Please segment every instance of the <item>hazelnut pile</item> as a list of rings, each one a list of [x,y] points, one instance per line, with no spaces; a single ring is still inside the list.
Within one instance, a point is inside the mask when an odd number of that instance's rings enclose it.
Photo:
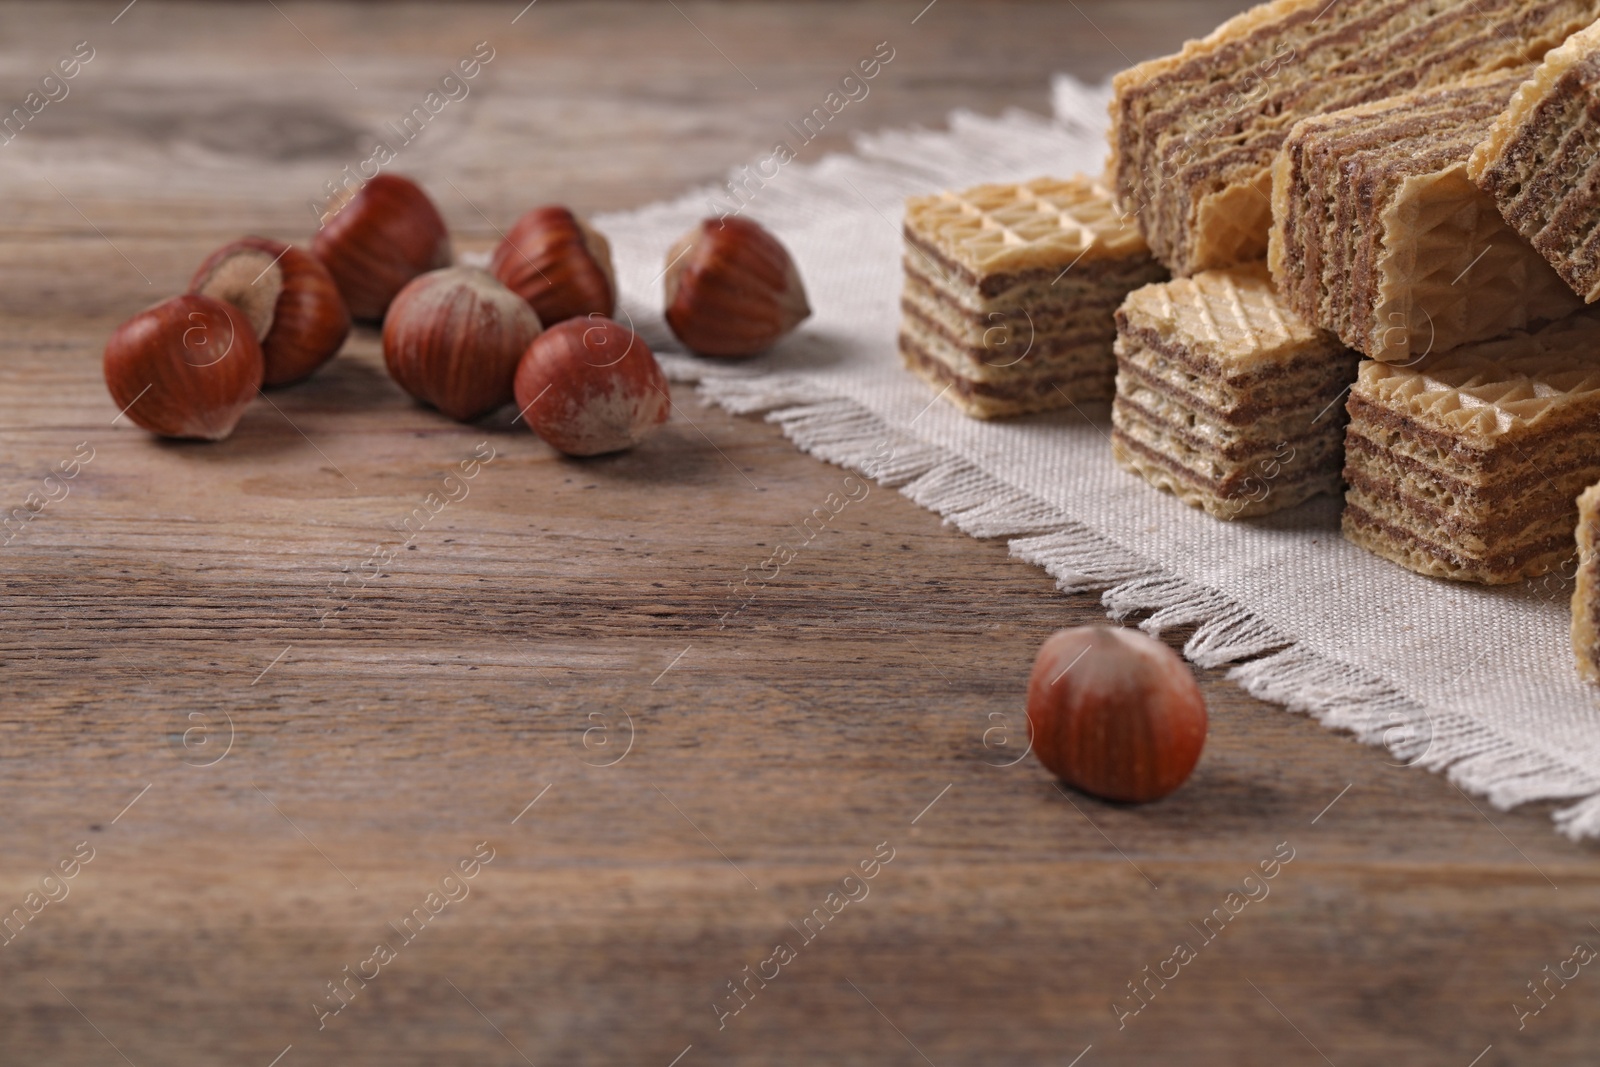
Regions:
[[[516,399],[520,417],[551,446],[571,456],[599,455],[632,447],[668,418],[671,406],[668,384],[652,352],[633,331],[613,321],[617,290],[608,240],[564,206],[543,206],[524,213],[494,250],[487,270],[455,265],[448,227],[426,192],[409,178],[381,173],[350,196],[315,235],[309,252],[268,238],[246,237],[218,249],[199,266],[186,293],[142,311],[112,333],[102,362],[109,392],[132,422],[159,436],[215,441],[229,436],[259,389],[302,382],[341,350],[355,321],[381,324],[384,360],[390,376],[410,396],[461,422],[477,419]],[[663,274],[667,323],[682,343],[698,356],[747,358],[772,346],[811,313],[798,272],[787,250],[759,224],[736,217],[705,220],[672,247]]]
[[[632,330],[613,321],[617,290],[608,240],[563,206],[543,206],[523,214],[494,250],[487,270],[456,265],[443,217],[419,185],[401,176],[379,175],[357,191],[315,236],[310,252],[260,236],[239,239],[212,253],[192,276],[189,292],[148,308],[117,328],[104,349],[104,371],[109,392],[133,423],[164,437],[218,440],[228,437],[260,388],[302,382],[341,350],[356,320],[381,324],[384,361],[391,377],[407,394],[458,421],[472,421],[515,401],[520,419],[557,451],[576,457],[630,449],[670,417],[669,385],[652,352]],[[1108,800],[1135,803],[1159,799],[1181,786],[1199,760],[1207,729],[1206,706],[1193,676],[1171,649],[1135,631],[1085,626],[1053,635],[1038,652],[1027,698],[1030,745],[1041,764],[1071,786]],[[666,322],[679,340],[698,356],[746,359],[772,346],[811,314],[802,282],[789,252],[764,227],[741,217],[707,218],[672,246],[663,273]]]

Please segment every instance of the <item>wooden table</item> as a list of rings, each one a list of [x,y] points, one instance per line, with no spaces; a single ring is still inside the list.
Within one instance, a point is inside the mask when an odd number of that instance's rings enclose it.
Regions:
[[[361,152],[360,133],[405,113],[474,42],[490,40],[496,58],[397,165],[430,185],[465,249],[485,249],[522,208],[555,198],[592,212],[677,194],[764,154],[783,121],[808,111],[850,65],[887,39],[897,60],[810,154],[847,147],[848,130],[940,122],[950,107],[1046,109],[1048,74],[1064,68],[1094,79],[1208,29],[1229,3],[1026,3],[730,4],[243,5],[110,2],[0,7],[4,100],[15,101],[80,39],[96,56],[0,155],[0,488],[15,507],[85,441],[94,458],[4,549],[0,774],[0,909],[19,907],[59,863],[75,873],[0,952],[0,1065],[869,1064],[1592,1064],[1600,978],[1583,971],[1519,1028],[1515,1006],[1582,941],[1600,946],[1600,864],[1550,830],[1547,807],[1506,813],[1206,676],[1212,736],[1193,782],[1162,804],[1127,809],[1062,792],[1030,757],[1014,765],[1032,651],[1050,630],[1103,617],[1095,596],[1059,596],[1045,576],[877,487],[728,625],[732,584],[845,475],[798,453],[772,428],[676,397],[683,414],[642,450],[597,462],[564,461],[501,415],[467,428],[417,408],[387,381],[371,331],[307,386],[267,394],[223,445],[160,444],[120,419],[99,378],[99,351],[113,324],[180,287],[205,252],[243,231],[306,239],[309,197]],[[485,441],[495,458],[377,577],[362,566],[449,469]],[[1244,877],[1293,850],[1264,890]]]

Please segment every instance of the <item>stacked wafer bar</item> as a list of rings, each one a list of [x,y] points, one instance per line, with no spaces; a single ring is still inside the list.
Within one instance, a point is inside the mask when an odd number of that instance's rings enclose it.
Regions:
[[[1258,259],[1266,254],[1270,223],[1270,167],[1291,126],[1302,118],[1436,86],[1470,75],[1533,61],[1600,16],[1600,0],[1276,0],[1239,15],[1202,40],[1189,42],[1179,54],[1141,64],[1114,78],[1111,175],[1121,208],[1137,221],[1155,256],[1178,275]]]
[[[1080,177],[993,185],[908,199],[905,222],[905,281],[900,348],[905,365],[971,415],[985,418],[1048,410],[1110,399],[1114,373],[1114,310],[1130,290],[1167,275],[1151,257],[1136,229],[1120,220],[1104,187]]]
[[[1531,334],[1520,333],[1429,357],[1411,366],[1364,361],[1350,397],[1345,476],[1349,485],[1343,523],[1346,538],[1420,573],[1490,584],[1508,583],[1545,573],[1571,555],[1578,494],[1600,477],[1600,319],[1585,311]]]
[[[1600,483],[1587,488],[1577,501],[1579,516],[1577,530],[1578,563],[1575,587],[1571,603],[1571,641],[1578,674],[1589,682],[1600,683]]]
[[[1303,120],[1292,129],[1273,169],[1273,225],[1269,260],[1281,293],[1296,312],[1371,358],[1399,362],[1555,320],[1582,306],[1550,265],[1504,222],[1494,202],[1467,177],[1467,159],[1532,68],[1519,68]]]
[[[1511,105],[1471,159],[1472,177],[1495,199],[1505,219],[1536,248],[1587,303],[1600,299],[1600,27],[1599,23],[1579,33],[1550,53],[1532,78],[1518,90]]]
[[[1281,303],[1263,266],[1203,273],[1134,291],[1117,313],[1117,390],[1113,408],[1113,452],[1118,463],[1155,485],[1220,518],[1233,519],[1274,512],[1340,486],[1344,413],[1338,401],[1355,375],[1358,358],[1328,333],[1310,326]]]

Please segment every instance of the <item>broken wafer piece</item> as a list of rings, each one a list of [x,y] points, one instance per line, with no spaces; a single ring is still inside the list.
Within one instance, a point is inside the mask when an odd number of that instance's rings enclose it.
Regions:
[[[1549,264],[1502,219],[1494,201],[1467,178],[1467,160],[1532,68],[1518,68],[1306,119],[1294,126],[1273,167],[1274,221],[1268,262],[1285,301],[1307,320],[1337,333],[1343,342],[1373,359],[1400,362],[1562,318],[1583,306]]]
[[[1165,276],[1133,226],[1119,222],[1107,189],[1080,176],[1065,180],[1042,178],[1020,184],[996,184],[908,199],[905,223],[905,282],[900,347],[904,364],[972,416],[987,418],[1043,411],[1109,399],[1113,391],[1115,309],[1129,291]]]
[[[1577,501],[1578,512],[1577,539],[1578,563],[1575,587],[1571,603],[1571,642],[1579,675],[1587,682],[1600,683],[1600,483],[1585,490]]]
[[[1600,23],[1577,33],[1551,52],[1530,79],[1516,93],[1508,108],[1470,159],[1470,176],[1494,199],[1507,222],[1532,243],[1577,294],[1590,304],[1600,298]]]
[[[1289,130],[1299,119],[1452,82],[1469,75],[1532,62],[1600,16],[1600,0],[1275,0],[1234,17],[1202,40],[1189,42],[1178,54],[1142,63],[1114,77],[1110,173],[1121,209],[1137,221],[1154,254],[1178,276],[1264,257],[1270,225],[1270,167]]]
[[[1257,265],[1146,286],[1130,295],[1117,313],[1117,379],[1113,412],[1113,455],[1120,465],[1188,503],[1224,520],[1260,515],[1291,507],[1316,494],[1339,491],[1344,413],[1338,401],[1354,378],[1359,357],[1330,334],[1309,325],[1281,302],[1264,267]]]
[[[1600,479],[1600,317],[1586,310],[1534,333],[1518,333],[1427,357],[1413,366],[1364,361],[1347,405],[1350,415],[1346,444],[1344,536],[1352,542],[1422,574],[1500,585],[1546,573],[1571,556],[1579,492]]]

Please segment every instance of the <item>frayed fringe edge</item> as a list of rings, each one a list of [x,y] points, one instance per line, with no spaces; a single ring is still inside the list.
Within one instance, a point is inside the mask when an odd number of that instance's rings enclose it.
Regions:
[[[703,397],[736,414],[762,414],[804,452],[892,487],[973,538],[1007,538],[1010,555],[1043,568],[1068,593],[1104,588],[1102,600],[1112,620],[1150,610],[1140,628],[1154,635],[1176,625],[1198,626],[1182,651],[1190,661],[1207,668],[1234,664],[1227,676],[1257,698],[1309,715],[1327,727],[1348,731],[1360,741],[1388,749],[1392,766],[1417,766],[1445,774],[1458,788],[1483,795],[1501,811],[1531,801],[1579,800],[1553,814],[1557,829],[1573,840],[1600,836],[1600,782],[1585,772],[1526,749],[1462,715],[1418,704],[1361,668],[1306,650],[1292,638],[1224,595],[1166,571],[1070,518],[1057,508],[1007,484],[962,457],[897,430],[857,402],[832,395],[811,382],[785,376],[704,376],[689,361],[663,361],[674,380],[697,382]]]

